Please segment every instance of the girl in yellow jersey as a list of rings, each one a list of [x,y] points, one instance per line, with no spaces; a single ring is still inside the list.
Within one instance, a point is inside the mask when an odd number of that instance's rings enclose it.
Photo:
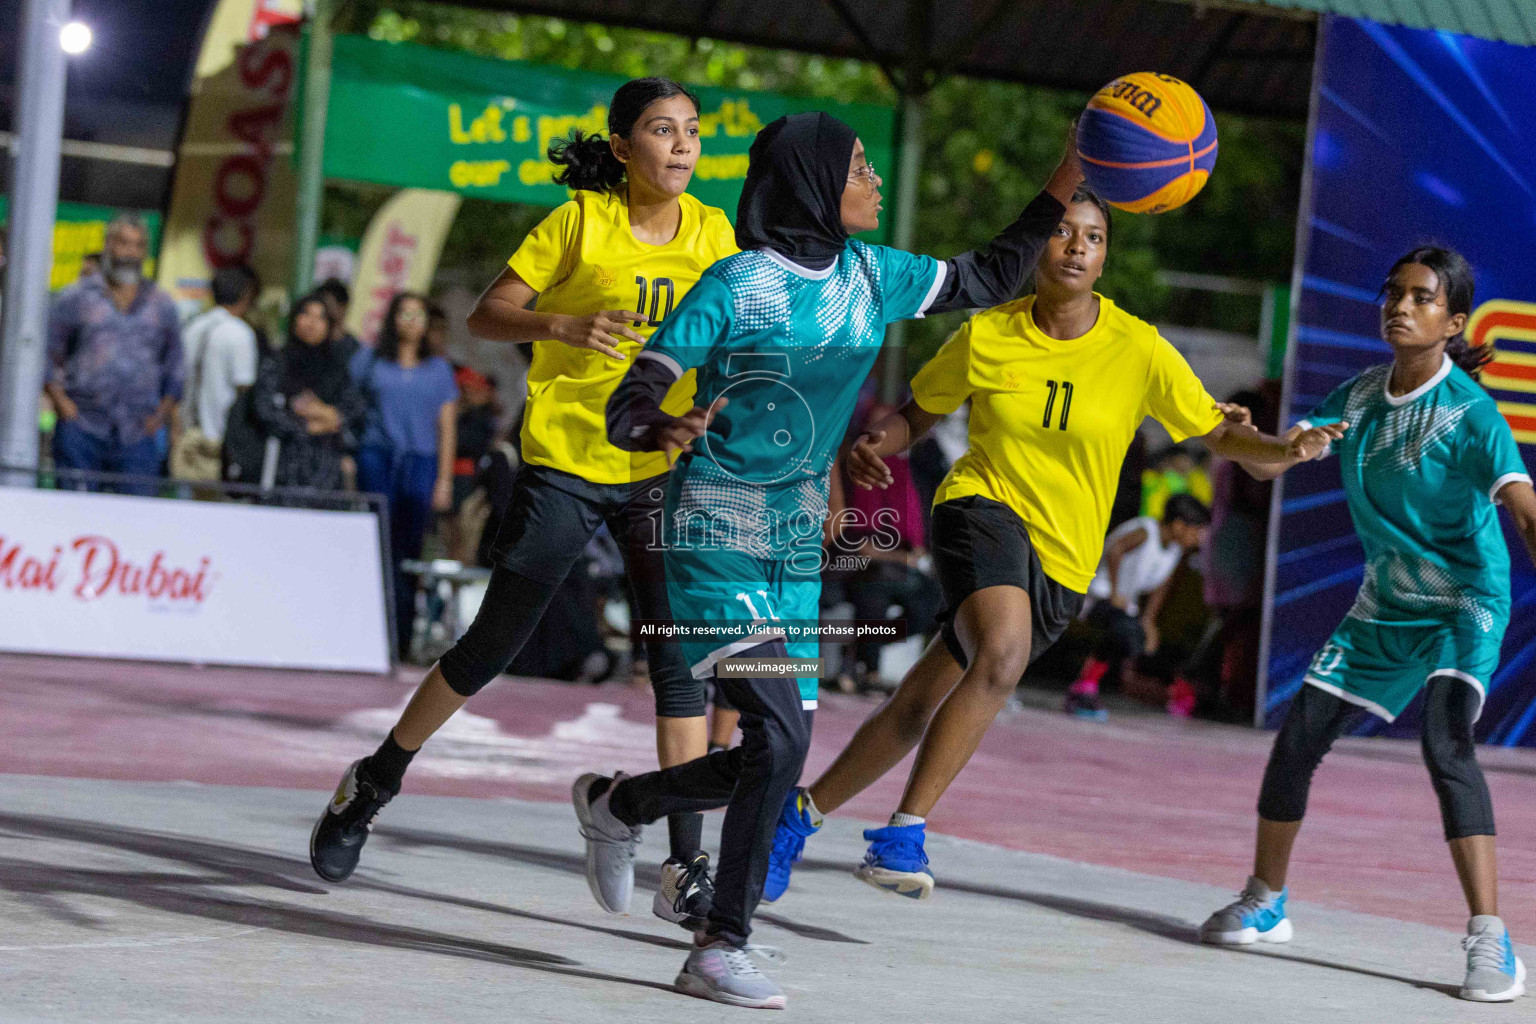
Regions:
[[[605,522],[623,549],[639,619],[669,619],[659,531],[667,458],[662,452],[625,452],[607,442],[605,404],[644,343],[711,264],[738,251],[729,219],[685,193],[700,152],[698,102],[685,88],[665,78],[631,80],[614,94],[608,114],[609,138],[576,136],[551,147],[550,158],[564,168],[555,178],[575,195],[530,233],[469,317],[470,330],[485,339],[534,343],[522,433],[523,464],[494,549],[495,567],[483,605],[467,632],[428,674],[392,732],[376,753],[350,766],[311,840],[312,863],[323,877],[338,882],[354,870],[372,817],[397,791],[412,755],[460,706],[505,669],[537,625],[554,591],[594,532]],[[647,642],[649,668],[657,700],[659,761],[665,768],[707,753],[704,683],[693,679],[673,642]],[[672,848],[656,903],[657,914],[687,926],[700,925],[709,908],[708,862],[700,850],[702,815],[684,813],[671,818]],[[695,379],[690,372],[670,390],[664,408],[678,415],[691,409]]]
[[[917,745],[917,757],[902,800],[888,827],[865,831],[871,847],[857,875],[876,887],[921,900],[934,885],[923,843],[925,817],[970,757],[1031,661],[1051,646],[1080,608],[1101,554],[1121,463],[1140,422],[1150,414],[1179,441],[1198,436],[1219,456],[1275,465],[1321,454],[1339,426],[1305,431],[1288,444],[1243,424],[1238,409],[1217,405],[1176,350],[1151,327],[1093,291],[1107,253],[1111,225],[1107,205],[1085,188],[1079,188],[1037,262],[1035,294],[980,313],[958,330],[912,381],[913,401],[853,445],[846,466],[857,486],[886,486],[892,479],[882,459],[904,450],[942,417],[970,400],[969,447],[938,489],[933,515],[933,558],[948,603],[942,632],[887,703],[865,723],[833,765],[810,788],[791,793],[782,811],[765,897],[782,895],[806,837],[820,827],[820,819],[879,778]]]

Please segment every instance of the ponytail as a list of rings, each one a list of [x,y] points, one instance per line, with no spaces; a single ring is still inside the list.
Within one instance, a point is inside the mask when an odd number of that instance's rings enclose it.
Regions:
[[[626,171],[624,164],[615,157],[607,139],[595,134],[586,134],[578,130],[568,139],[559,139],[550,144],[548,158],[563,169],[554,174],[555,183],[571,189],[595,191],[614,191],[625,181]]]
[[[548,159],[563,168],[554,175],[554,182],[571,189],[615,192],[626,182],[626,166],[613,154],[609,139],[576,130],[570,138],[553,141],[548,149]],[[650,77],[628,81],[618,89],[610,102],[607,123],[609,136],[627,139],[644,111],[658,100],[680,95],[688,97],[697,112],[699,105],[697,97],[682,85],[668,78]]]
[[[1462,334],[1457,334],[1447,342],[1445,353],[1453,362],[1475,380],[1481,381],[1481,369],[1496,357],[1491,345],[1472,346]]]
[[[1407,265],[1421,265],[1434,272],[1446,297],[1448,312],[1452,315],[1461,314],[1470,316],[1473,307],[1474,289],[1473,271],[1466,259],[1456,250],[1438,246],[1422,246],[1411,251],[1395,262],[1387,276],[1388,283],[1400,268]],[[1462,332],[1448,339],[1444,352],[1454,364],[1478,381],[1482,368],[1494,359],[1495,354],[1491,345],[1472,346]]]

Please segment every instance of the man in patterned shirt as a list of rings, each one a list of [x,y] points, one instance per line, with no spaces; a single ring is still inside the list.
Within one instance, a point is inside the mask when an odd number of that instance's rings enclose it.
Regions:
[[[148,248],[148,231],[141,219],[127,214],[114,219],[107,228],[101,274],[84,278],[59,294],[50,313],[45,388],[59,415],[54,438],[54,461],[60,469],[95,470],[146,476],[159,475],[163,456],[156,437],[182,395],[184,372],[179,319],[172,299],[142,275]],[[124,489],[142,493],[142,486]]]

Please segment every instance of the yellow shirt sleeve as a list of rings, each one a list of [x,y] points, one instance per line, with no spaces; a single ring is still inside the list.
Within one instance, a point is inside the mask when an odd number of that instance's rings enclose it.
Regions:
[[[717,211],[710,216],[709,231],[711,250],[714,262],[736,254],[740,251],[736,241],[734,227],[724,214]]]
[[[508,266],[536,292],[542,292],[565,277],[579,245],[581,209],[573,199],[560,206],[531,231],[508,261]]]
[[[970,396],[973,389],[970,383],[970,352],[971,322],[969,320],[944,343],[939,352],[918,373],[910,383],[914,399],[921,408],[930,413],[946,415],[958,409]]]
[[[1146,394],[1146,410],[1167,429],[1175,443],[1208,433],[1221,423],[1223,418],[1213,399],[1180,353],[1159,334],[1154,342]]]

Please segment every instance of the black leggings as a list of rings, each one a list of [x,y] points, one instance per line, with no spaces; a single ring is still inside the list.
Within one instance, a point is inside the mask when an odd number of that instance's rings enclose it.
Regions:
[[[680,812],[697,812],[726,806],[713,905],[705,931],[736,945],[745,945],[751,932],[750,921],[761,897],[781,806],[800,776],[809,747],[813,712],[803,710],[796,679],[716,678],[716,686],[741,712],[742,744],[672,768],[624,779],[614,788],[609,807],[617,818],[628,824],[646,824]],[[741,653],[740,658],[788,657],[783,640],[775,640]]]
[[[485,597],[469,629],[438,664],[449,686],[464,697],[472,696],[507,669],[537,627],[554,594],[599,526],[605,522],[624,554],[635,618],[670,619],[660,535],[663,483],[659,478],[632,485],[601,485],[544,466],[522,465],[492,553],[495,564]],[[697,717],[705,715],[704,683],[691,677],[678,644],[660,639],[645,642],[657,714],[664,717]]]
[[[1480,695],[1466,681],[1440,674],[1429,679],[1425,695],[1422,741],[1424,759],[1439,801],[1446,840],[1496,834],[1490,794],[1474,753],[1473,725],[1480,705]],[[1335,740],[1363,710],[1315,686],[1303,684],[1276,739],[1265,773],[1257,810],[1264,820],[1295,823],[1304,817],[1313,772]]]

